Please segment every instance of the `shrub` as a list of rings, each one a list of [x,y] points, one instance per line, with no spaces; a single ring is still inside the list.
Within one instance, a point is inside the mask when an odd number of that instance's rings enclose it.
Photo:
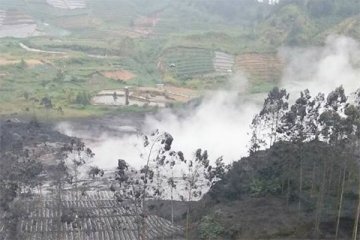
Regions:
[[[222,239],[221,237],[224,233],[225,230],[223,226],[221,226],[215,219],[217,218],[214,216],[206,216],[201,219],[201,221],[199,227],[200,238],[203,239],[209,240],[212,239]]]

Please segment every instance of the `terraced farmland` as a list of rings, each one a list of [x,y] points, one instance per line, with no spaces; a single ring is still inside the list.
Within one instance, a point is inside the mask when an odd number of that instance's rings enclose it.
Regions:
[[[244,72],[250,80],[255,81],[259,81],[272,82],[277,80],[281,77],[283,65],[280,59],[274,54],[266,54],[250,53],[246,53],[248,54],[243,54],[236,57],[236,69]]]
[[[181,79],[185,79],[193,77],[199,75],[211,73],[215,72],[213,61],[213,55],[212,51],[206,49],[186,48],[177,48],[168,50],[164,55],[159,65],[162,70],[173,73],[176,76]]]
[[[76,202],[74,196],[68,195],[63,198],[61,205],[51,197],[25,202],[23,206],[29,214],[28,217],[21,219],[19,223],[18,230],[22,240],[28,240],[33,239],[40,240],[58,239],[65,240],[79,239],[88,240],[116,240],[120,239],[129,240],[135,240],[139,239],[139,227],[137,215],[134,209],[122,205],[114,199],[112,193],[108,192],[99,192],[90,194]],[[182,232],[181,228],[173,225],[167,220],[154,215],[148,215],[146,218],[146,239],[181,239]],[[5,235],[4,231],[4,215],[0,220],[0,236]],[[65,220],[65,215],[74,214],[75,211],[79,217],[71,220]]]
[[[0,26],[2,26],[5,18],[6,12],[7,11],[1,10],[0,11]]]
[[[234,61],[234,56],[226,53],[216,51],[215,54],[215,56],[213,60],[214,67],[216,72],[222,74],[228,74],[232,72],[232,70],[235,60]]]
[[[37,30],[37,26],[35,22],[32,18],[32,17],[20,11],[16,10],[0,10],[0,37],[13,37],[24,38],[26,37],[38,35],[39,33]]]
[[[85,0],[46,0],[48,4],[54,7],[64,9],[68,9],[70,10],[75,9],[79,9],[86,8],[86,4]]]

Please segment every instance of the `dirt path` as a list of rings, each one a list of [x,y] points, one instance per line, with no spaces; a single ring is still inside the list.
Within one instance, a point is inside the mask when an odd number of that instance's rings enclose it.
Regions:
[[[31,48],[22,43],[19,43],[20,47],[29,52],[43,53],[54,54],[66,54],[66,52],[51,51],[47,51],[33,48]]]

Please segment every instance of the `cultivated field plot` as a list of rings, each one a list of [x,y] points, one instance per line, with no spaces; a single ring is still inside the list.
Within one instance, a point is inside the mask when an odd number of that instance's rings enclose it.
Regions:
[[[33,239],[40,240],[60,239],[65,240],[79,239],[86,240],[135,240],[139,239],[139,231],[138,216],[133,208],[124,206],[115,200],[112,193],[108,192],[91,193],[85,197],[83,196],[79,201],[75,201],[75,196],[68,195],[64,197],[60,204],[54,198],[48,197],[31,201],[25,202],[24,206],[29,216],[19,221],[18,230],[22,240],[27,240]],[[145,231],[146,239],[152,240],[161,239],[181,239],[182,228],[172,225],[170,221],[154,215],[150,215],[146,217]],[[4,215],[0,223],[0,235],[4,233]],[[77,221],[71,216],[75,211],[78,215]]]
[[[79,9],[86,8],[86,4],[85,0],[46,0],[48,4],[54,7],[64,9],[68,9],[70,10],[75,9]]]
[[[172,49],[169,49],[163,56],[159,63],[159,67],[162,71],[171,72],[176,76],[182,79],[186,79],[198,75],[213,73],[215,72],[213,61],[214,55],[212,51],[207,49],[189,48],[176,48]]]
[[[37,31],[37,25],[30,15],[29,16],[22,12],[17,10],[1,10],[0,8],[0,38],[6,37],[10,37],[25,38],[31,36],[35,36],[40,34],[41,33]]]
[[[274,54],[267,54],[250,53],[246,54],[243,54],[236,57],[236,69],[244,72],[250,80],[271,82],[277,80],[281,77],[283,65],[279,58]]]
[[[228,74],[232,72],[232,69],[235,61],[234,56],[226,53],[216,51],[215,54],[213,61],[214,67],[216,72],[222,74]]]
[[[2,26],[6,15],[6,11],[2,10],[0,10],[0,26]]]
[[[218,75],[222,76],[231,74],[235,62],[235,58],[233,55],[218,51],[213,52],[213,51],[208,49],[190,48],[178,48],[174,49],[170,49],[163,55],[162,59],[159,63],[160,70],[170,72],[181,79],[186,79],[198,76],[205,75],[207,76],[212,75]]]
[[[119,80],[126,81],[133,79],[136,75],[129,71],[123,70],[118,70],[116,71],[108,71],[102,72],[102,76],[103,75],[108,78],[115,80]]]
[[[130,105],[145,106],[150,106],[165,107],[171,104],[176,103],[185,103],[197,97],[197,92],[190,89],[171,86],[160,86],[156,88],[154,87],[136,87],[129,89],[129,96],[128,100]],[[92,100],[93,105],[105,105],[120,106],[124,106],[126,101],[125,96],[125,90],[122,89],[118,90],[106,90],[100,91]]]

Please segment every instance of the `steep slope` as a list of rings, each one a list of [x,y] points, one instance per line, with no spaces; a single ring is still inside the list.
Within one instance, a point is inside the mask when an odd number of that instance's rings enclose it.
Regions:
[[[289,4],[280,8],[273,12],[269,19],[265,20],[262,24],[260,24],[258,29],[260,37],[260,41],[265,45],[268,45],[274,47],[278,47],[282,45],[302,45],[310,43],[313,35],[316,34],[316,28],[315,24],[307,14],[302,8],[295,4]]]
[[[324,39],[328,36],[332,34],[349,36],[355,39],[360,40],[360,14],[356,16],[347,18],[339,23],[333,26],[321,33],[317,37],[317,41],[324,41]]]
[[[301,146],[289,143],[278,143],[268,150],[258,152],[233,164],[224,179],[216,184],[202,201],[201,207],[194,210],[193,215],[197,222],[197,230],[193,234],[198,237],[212,235],[213,239],[316,239],[315,227],[316,221],[319,221],[319,239],[333,239],[335,232],[335,228],[338,210],[339,179],[343,162],[339,156],[339,149],[320,142],[314,141]],[[357,203],[357,193],[355,189],[358,180],[358,174],[348,175],[352,169],[348,169],[345,173],[348,177],[347,186],[344,190],[344,196],[340,221],[339,239],[347,239],[351,237]],[[302,192],[299,194],[299,187],[300,179],[302,179]],[[349,166],[356,166],[356,162],[348,161]],[[211,230],[215,228],[219,230],[215,235]],[[303,154],[301,166],[299,160],[300,154]]]

